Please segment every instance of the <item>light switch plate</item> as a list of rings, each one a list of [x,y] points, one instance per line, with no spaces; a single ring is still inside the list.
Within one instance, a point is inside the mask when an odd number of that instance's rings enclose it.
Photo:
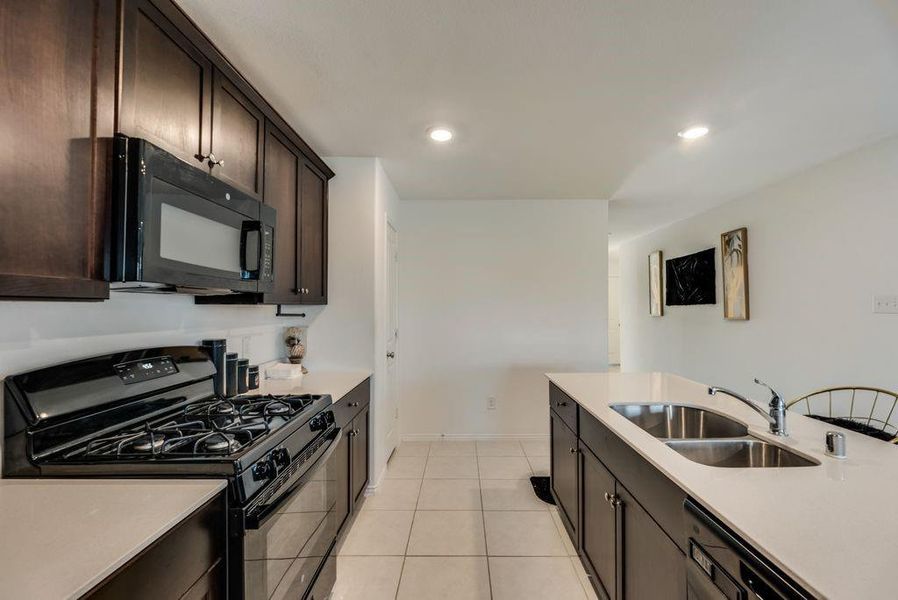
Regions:
[[[875,295],[873,299],[873,312],[877,314],[898,314],[898,295]]]

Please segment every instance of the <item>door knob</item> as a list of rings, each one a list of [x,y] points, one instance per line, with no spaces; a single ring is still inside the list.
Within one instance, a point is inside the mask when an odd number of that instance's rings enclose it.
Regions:
[[[386,356],[388,357],[386,358],[395,358],[395,353],[393,352],[387,352]]]

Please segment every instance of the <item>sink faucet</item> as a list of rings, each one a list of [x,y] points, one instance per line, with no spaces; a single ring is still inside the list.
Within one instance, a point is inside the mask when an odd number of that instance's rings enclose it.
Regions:
[[[769,411],[766,411],[755,402],[733,391],[720,387],[709,387],[708,390],[709,395],[714,395],[719,392],[726,394],[742,402],[763,416],[769,423],[769,429],[772,434],[779,436],[784,436],[788,435],[786,425],[786,410],[785,403],[781,395],[768,385],[755,377],[754,382],[767,388],[771,393],[771,398],[769,404]]]

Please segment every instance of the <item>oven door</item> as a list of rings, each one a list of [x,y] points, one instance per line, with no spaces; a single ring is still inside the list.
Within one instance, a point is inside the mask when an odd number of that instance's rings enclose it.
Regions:
[[[201,290],[257,292],[268,290],[273,279],[273,254],[276,211],[262,204],[201,170],[187,164],[143,140],[128,139],[118,142],[127,146],[127,164],[124,169],[126,184],[116,217],[117,239],[116,264],[117,280]]]
[[[341,428],[333,428],[315,443],[319,446],[310,455],[295,461],[296,470],[270,499],[252,503],[244,512],[244,533],[242,546],[243,564],[233,566],[242,570],[242,597],[251,600],[263,600],[289,598],[299,599],[308,597],[320,568],[322,582],[335,578],[333,559],[328,560],[340,523],[338,512],[341,469],[341,462],[337,452],[342,436]],[[320,581],[316,586],[316,600],[322,600],[327,596],[319,591],[323,587]]]

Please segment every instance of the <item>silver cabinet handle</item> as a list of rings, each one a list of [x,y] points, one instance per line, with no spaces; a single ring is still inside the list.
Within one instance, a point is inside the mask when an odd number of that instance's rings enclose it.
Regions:
[[[395,358],[395,353],[393,352],[388,352],[386,355],[387,358]]]
[[[612,498],[612,495],[607,492],[605,492],[604,495],[605,500],[610,503]]]

